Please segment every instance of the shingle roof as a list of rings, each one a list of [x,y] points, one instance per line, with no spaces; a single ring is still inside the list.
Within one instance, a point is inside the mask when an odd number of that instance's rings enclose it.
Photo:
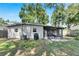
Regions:
[[[11,24],[6,27],[10,27],[19,26],[26,25],[37,26],[49,27],[48,28],[50,27],[60,29],[64,29],[64,27],[57,27],[46,25],[39,24],[33,23],[18,23],[14,24]]]
[[[35,24],[29,23],[17,23],[15,24],[11,24],[6,27],[11,27],[18,26],[27,25],[38,26],[44,26],[40,24],[37,24],[33,23]]]

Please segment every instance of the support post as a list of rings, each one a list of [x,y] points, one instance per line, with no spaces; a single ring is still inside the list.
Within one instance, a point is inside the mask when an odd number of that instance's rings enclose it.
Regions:
[[[61,29],[61,39],[63,39],[63,29]]]

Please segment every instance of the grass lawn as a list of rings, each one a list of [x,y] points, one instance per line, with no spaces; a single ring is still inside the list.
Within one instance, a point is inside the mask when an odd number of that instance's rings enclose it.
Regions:
[[[18,41],[14,40],[16,41],[8,40],[0,40],[0,55],[5,56],[5,55],[8,56],[22,56],[20,55],[25,56],[79,56],[79,40],[74,40],[66,41],[60,42],[62,41],[54,41],[50,42],[47,40],[27,40],[29,41],[25,40],[16,40]]]

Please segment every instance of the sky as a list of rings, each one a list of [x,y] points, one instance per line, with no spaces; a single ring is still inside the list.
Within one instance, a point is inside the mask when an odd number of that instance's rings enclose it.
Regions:
[[[3,18],[4,20],[8,20],[12,21],[21,22],[21,19],[19,17],[19,13],[21,9],[21,7],[24,5],[21,3],[0,3],[0,18]],[[52,8],[51,10],[47,9],[48,16],[49,15],[53,14],[52,13]]]
[[[12,21],[21,22],[21,20],[19,16],[19,11],[20,13],[21,8],[23,5],[23,3],[0,3],[0,18],[3,18],[4,20],[8,20]],[[46,9],[46,11],[49,16],[51,16],[53,11],[55,10],[53,9]],[[50,17],[49,18],[49,23],[50,21]],[[67,3],[67,5],[68,5],[68,4]]]
[[[0,3],[0,18],[3,18],[5,20],[9,19],[11,21],[15,21],[20,22],[21,21],[19,17],[19,13],[21,8],[23,4],[19,3],[18,4],[16,3]]]

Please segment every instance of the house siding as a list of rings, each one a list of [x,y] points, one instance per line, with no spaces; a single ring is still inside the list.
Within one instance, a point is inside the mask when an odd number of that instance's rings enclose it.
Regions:
[[[39,39],[43,39],[43,27],[41,26],[28,25],[22,25],[24,26],[19,26],[9,27],[8,30],[8,38],[14,38],[21,39],[22,37],[21,36],[25,33],[27,36],[27,38],[34,39],[34,34],[37,33],[38,33],[39,37]],[[33,32],[33,28],[36,28],[37,31],[35,32]],[[18,32],[15,32],[16,27],[18,30]]]
[[[8,29],[8,38],[15,38],[20,39],[21,31],[21,27],[20,26],[16,26],[16,27],[10,27]],[[17,27],[18,30],[18,32],[15,32],[15,30]]]

